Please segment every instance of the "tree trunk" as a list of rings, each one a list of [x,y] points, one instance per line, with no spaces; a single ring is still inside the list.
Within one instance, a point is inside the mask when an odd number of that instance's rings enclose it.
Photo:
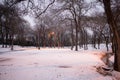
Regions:
[[[115,70],[120,72],[120,38],[119,34],[117,30],[117,25],[114,19],[113,14],[111,10],[111,2],[110,4],[111,0],[103,0],[104,7],[107,18],[108,23],[110,26],[111,32],[112,30],[113,36],[115,37],[114,40],[115,38],[117,45],[115,53],[116,51],[115,56],[114,68]]]
[[[38,48],[40,51],[40,34],[38,32]]]
[[[2,39],[2,48],[4,48],[4,37],[3,32],[1,33]]]
[[[1,23],[0,27],[1,25],[0,29],[1,28],[0,30],[1,32],[0,31],[1,35],[0,33],[1,37],[2,48],[4,48],[4,39],[3,30],[2,26],[3,28],[2,22],[0,22]]]
[[[11,50],[13,50],[14,40],[13,36],[14,37],[12,34],[11,41]]]
[[[75,25],[76,32],[75,39],[75,51],[78,51],[78,24],[76,18],[74,19],[76,27]]]
[[[5,44],[5,48],[7,48],[8,42],[8,32],[6,30],[6,35]]]
[[[73,50],[74,44],[74,38],[73,29],[72,20],[71,23],[71,50]]]
[[[96,35],[97,34],[93,35],[93,48],[97,49],[96,46]]]
[[[106,37],[106,43],[107,51],[109,51],[109,50],[108,43],[109,45],[108,37]]]

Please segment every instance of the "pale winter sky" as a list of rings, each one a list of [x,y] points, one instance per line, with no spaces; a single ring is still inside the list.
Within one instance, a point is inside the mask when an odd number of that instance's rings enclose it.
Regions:
[[[31,26],[31,27],[35,26],[34,18],[28,15],[23,17],[23,18],[29,22]]]
[[[85,14],[90,16],[91,15],[97,10],[97,12],[104,12],[104,10],[102,6],[100,6],[99,2],[96,7],[94,7],[87,12],[87,13]],[[33,29],[33,26],[35,26],[35,21],[33,20],[36,20],[32,17],[28,15],[23,17],[25,18],[24,19],[28,21],[30,24]],[[84,0],[88,3],[93,2],[97,0]],[[49,0],[45,0],[45,3],[46,1],[48,5],[49,4]]]

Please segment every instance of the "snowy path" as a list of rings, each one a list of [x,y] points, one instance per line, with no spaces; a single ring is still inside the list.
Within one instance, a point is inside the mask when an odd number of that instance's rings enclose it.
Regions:
[[[2,54],[0,56],[0,80],[112,80],[111,76],[103,76],[96,72],[95,66],[98,66],[103,64],[103,63],[96,55],[92,54],[94,52],[84,51],[77,51],[79,52],[68,50],[70,49],[51,49],[47,48],[39,50],[38,50],[34,48],[27,49],[22,51],[12,51],[14,52],[8,51],[4,54],[3,53],[5,50],[0,49],[1,52],[2,50]]]

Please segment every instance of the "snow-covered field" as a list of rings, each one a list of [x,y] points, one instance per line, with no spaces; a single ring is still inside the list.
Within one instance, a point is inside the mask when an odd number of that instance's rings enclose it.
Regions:
[[[100,60],[100,56],[95,54],[101,54],[102,52],[106,50],[102,47],[104,49],[100,50],[96,50],[91,48],[90,49],[85,51],[81,49],[82,50],[76,51],[71,51],[70,48],[59,48],[61,49],[55,48],[42,48],[39,50],[33,47],[26,47],[22,48],[18,46],[16,46],[14,51],[10,51],[10,48],[0,48],[0,80],[112,80],[112,76],[104,76],[96,72],[96,66],[100,66],[105,64]]]

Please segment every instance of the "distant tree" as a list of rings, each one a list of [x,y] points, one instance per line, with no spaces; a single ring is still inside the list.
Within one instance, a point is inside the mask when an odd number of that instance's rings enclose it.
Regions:
[[[17,7],[15,3],[13,6],[14,1],[10,0],[12,1],[8,0],[6,0],[2,2],[4,3],[2,4],[0,4],[1,5],[0,8],[1,9],[0,13],[1,17],[0,15],[1,28],[1,32],[2,40],[3,48],[5,43],[6,47],[5,45],[6,48],[8,44],[11,45],[11,50],[13,50],[14,41],[17,37],[16,34],[17,36],[20,29],[21,24],[23,24],[23,19],[20,17],[21,13],[19,13],[19,7]]]

